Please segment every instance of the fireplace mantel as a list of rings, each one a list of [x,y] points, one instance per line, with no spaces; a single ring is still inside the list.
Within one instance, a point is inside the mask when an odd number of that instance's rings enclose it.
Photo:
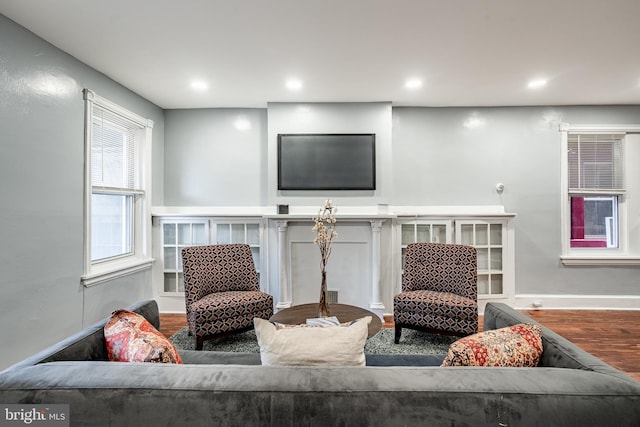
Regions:
[[[349,238],[346,243],[353,244],[362,244],[367,246],[369,251],[368,256],[369,260],[368,266],[370,270],[368,274],[370,278],[366,291],[370,297],[368,309],[376,314],[382,319],[385,311],[385,307],[382,301],[380,278],[380,233],[383,223],[394,216],[386,214],[367,215],[359,214],[337,215],[340,233],[347,234],[350,227],[367,225],[370,230],[367,240]],[[276,310],[287,308],[291,306],[293,301],[293,279],[290,272],[299,266],[293,266],[294,258],[291,253],[294,245],[308,242],[296,241],[295,237],[289,236],[289,225],[297,223],[312,223],[312,216],[299,214],[279,215],[269,216],[268,219],[275,222],[278,234],[279,299],[276,304]],[[334,241],[334,245],[341,245],[341,240]],[[313,242],[312,236],[310,232],[308,241]],[[356,268],[361,267],[356,264]]]
[[[377,205],[375,206],[339,206],[336,217],[340,220],[354,220],[385,219],[415,217],[512,217],[516,214],[505,213],[504,206],[497,205],[485,206],[467,206],[463,205],[455,206],[401,206]],[[153,206],[151,212],[153,217],[254,217],[277,220],[309,220],[318,215],[319,210],[317,206],[289,206],[289,214],[277,214],[277,206]]]

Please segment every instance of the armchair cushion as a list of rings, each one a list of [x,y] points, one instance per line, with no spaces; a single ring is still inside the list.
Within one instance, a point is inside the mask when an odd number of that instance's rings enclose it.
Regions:
[[[456,294],[424,290],[402,292],[394,297],[394,321],[400,324],[438,330],[450,330],[459,331],[469,334],[477,332],[478,317],[476,301]],[[430,313],[426,317],[425,313]]]
[[[252,326],[254,317],[270,318],[273,311],[273,300],[270,295],[260,291],[230,291],[210,294],[195,302],[190,304],[187,317],[191,328],[198,336],[203,336],[243,329]]]

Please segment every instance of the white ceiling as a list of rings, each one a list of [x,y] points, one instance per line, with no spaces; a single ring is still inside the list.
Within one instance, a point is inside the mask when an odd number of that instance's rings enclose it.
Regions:
[[[640,104],[640,0],[180,0],[0,0],[0,12],[63,50],[163,108],[242,107],[265,107],[267,102],[345,102],[390,101],[397,106],[489,106],[601,104]],[[546,77],[548,84],[539,90],[527,89],[528,80]],[[286,89],[285,80],[294,76],[304,83],[297,92]],[[206,91],[196,92],[189,86],[193,79],[205,80],[209,86]],[[420,78],[424,85],[415,91],[403,87],[408,78]]]

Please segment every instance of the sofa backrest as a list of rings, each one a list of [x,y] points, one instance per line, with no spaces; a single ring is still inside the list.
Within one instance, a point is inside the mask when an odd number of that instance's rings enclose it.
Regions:
[[[502,303],[488,302],[485,308],[484,315],[484,330],[497,329],[521,323],[533,323],[542,326],[543,351],[539,366],[544,367],[550,367],[580,369],[605,373],[612,375],[628,378],[626,374],[612,367],[579,347],[568,340],[540,324],[524,314],[515,310],[507,305]]]
[[[108,317],[57,343],[30,357],[6,369],[8,370],[47,362],[64,361],[107,361],[108,358],[104,336],[104,326],[110,317]],[[156,301],[152,300],[147,300],[134,303],[125,309],[141,314],[146,318],[157,330],[160,326],[158,306]]]

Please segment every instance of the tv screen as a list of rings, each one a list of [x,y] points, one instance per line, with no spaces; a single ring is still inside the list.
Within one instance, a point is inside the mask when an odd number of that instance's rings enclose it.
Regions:
[[[375,190],[376,183],[375,164],[375,134],[278,134],[278,190]]]

